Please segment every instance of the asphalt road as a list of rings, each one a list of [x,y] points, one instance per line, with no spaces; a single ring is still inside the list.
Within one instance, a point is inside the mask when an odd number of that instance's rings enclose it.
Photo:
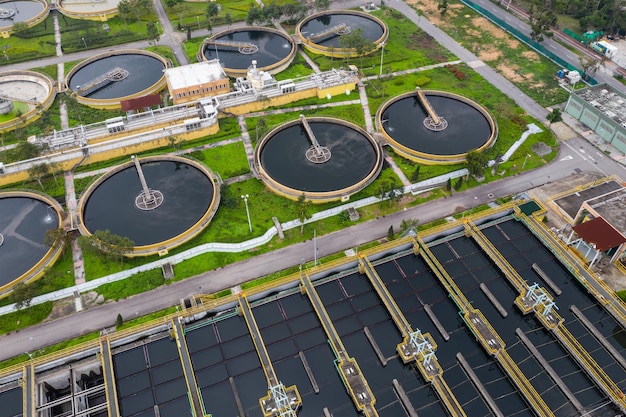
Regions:
[[[212,293],[276,271],[313,259],[313,243],[309,241],[258,256],[209,272],[116,302],[98,306],[49,322],[34,326],[0,337],[0,361],[5,359],[90,332],[114,325],[117,315],[121,314],[126,319],[144,315],[179,303],[181,299],[197,293]],[[343,251],[386,236],[389,225],[398,230],[402,219],[418,219],[423,224],[489,201],[496,197],[519,193],[536,186],[560,180],[579,171],[597,171],[606,175],[615,174],[625,178],[626,169],[600,152],[588,142],[580,138],[574,138],[563,143],[558,157],[550,164],[538,169],[494,182],[445,198],[400,211],[388,216],[360,224],[317,238],[317,244],[319,257]],[[420,19],[412,9],[398,0],[389,0],[391,6],[406,14],[446,47],[468,63],[478,59],[424,19]],[[483,65],[476,69],[488,80],[511,96],[528,112],[541,120],[545,118],[546,110],[532,101],[496,72]],[[76,53],[61,59],[82,59]],[[174,41],[172,36],[165,36],[164,43]],[[94,50],[85,52],[85,58],[94,54]],[[145,47],[148,42],[143,42],[140,47]],[[351,2],[340,2],[345,6]]]
[[[24,329],[18,332],[0,337],[0,361],[5,359],[90,332],[114,325],[118,313],[127,319],[143,315],[175,305],[182,299],[198,293],[211,293],[240,284],[246,281],[278,271],[313,259],[313,241],[308,241],[254,257],[213,271],[201,273],[197,276],[119,301],[98,306],[49,322]],[[419,219],[420,223],[426,223],[493,200],[489,195],[502,196],[519,193],[533,187],[560,180],[579,171],[597,171],[607,175],[614,174],[626,177],[626,168],[607,157],[586,141],[578,137],[565,142],[554,162],[541,168],[455,194],[449,197],[399,211],[391,215],[363,223],[317,238],[317,245],[319,257],[343,251],[386,236],[389,225],[398,231],[402,219]]]

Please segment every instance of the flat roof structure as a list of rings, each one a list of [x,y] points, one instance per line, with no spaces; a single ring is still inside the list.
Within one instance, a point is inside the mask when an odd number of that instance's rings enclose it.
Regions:
[[[170,90],[175,89],[183,89],[188,87],[210,83],[227,78],[227,77],[218,59],[206,61],[197,63],[170,68],[166,69],[165,72],[167,83]]]
[[[174,104],[179,104],[181,103],[224,94],[230,92],[230,85],[229,80],[222,67],[218,59],[209,61],[205,61],[193,64],[177,67],[165,69],[165,76],[168,88]]]
[[[601,217],[605,220],[616,230],[623,235],[626,235],[626,216],[624,215],[626,211],[626,187],[621,187],[621,188],[587,200],[583,203],[582,208],[586,210],[595,217]]]
[[[609,143],[617,149],[626,153],[626,97],[618,91],[605,84],[588,87],[571,93],[565,108],[565,112],[585,124],[607,143]]]
[[[619,189],[622,187],[616,180],[610,180],[596,185],[591,185],[585,186],[585,189],[577,189],[566,192],[564,196],[553,199],[554,203],[573,221],[583,203],[583,202]]]

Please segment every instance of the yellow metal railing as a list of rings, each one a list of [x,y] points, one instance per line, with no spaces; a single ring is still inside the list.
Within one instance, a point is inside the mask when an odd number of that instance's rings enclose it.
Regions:
[[[602,369],[589,354],[580,344],[574,336],[569,332],[565,326],[561,324],[556,330],[556,333],[560,340],[567,345],[569,349],[573,350],[576,353],[572,356],[579,361],[584,369],[593,376],[595,380],[599,382],[609,396],[611,398],[623,407],[626,407],[626,400],[624,394],[615,383]]]
[[[434,387],[440,398],[444,403],[449,413],[453,417],[467,417],[462,407],[459,403],[457,399],[450,389],[448,385],[442,377],[436,376],[432,381]]]
[[[536,412],[541,416],[552,416],[554,415],[552,411],[543,400],[532,384],[527,379],[505,349],[501,349],[498,354],[499,361],[509,376]]]
[[[329,338],[329,342],[335,352],[339,355],[346,350],[338,334],[326,312],[318,295],[307,273],[303,273],[299,276],[314,309],[325,331]]]
[[[109,416],[120,416],[117,398],[116,384],[114,375],[110,375],[110,383],[113,385],[109,387],[107,375],[109,371],[113,374],[113,362],[111,353],[109,340],[105,337],[101,337],[100,342],[101,346],[100,357],[102,367],[105,386],[105,391],[106,401],[108,406]],[[106,349],[106,358],[103,353]],[[110,407],[114,407],[113,411]],[[106,366],[108,362],[109,366]]]
[[[257,324],[253,315],[249,304],[245,295],[240,295],[238,298],[241,311],[252,337],[253,342],[263,368],[267,380],[270,386],[276,385],[278,383],[278,379],[273,368],[271,361],[267,353],[264,342],[261,335]]]
[[[418,238],[417,240],[422,254],[422,258],[426,261],[431,270],[437,277],[448,293],[457,304],[463,313],[465,313],[470,303],[454,282],[447,272],[434,255],[422,240]]]
[[[492,244],[475,224],[471,222],[466,222],[465,227],[474,239],[490,258],[500,269],[507,278],[520,294],[524,294],[527,286],[525,281]]]
[[[413,330],[400,309],[395,302],[393,298],[389,293],[386,287],[382,282],[380,277],[367,257],[361,255],[359,262],[363,267],[365,273],[384,304],[402,335],[404,337],[413,332]]]

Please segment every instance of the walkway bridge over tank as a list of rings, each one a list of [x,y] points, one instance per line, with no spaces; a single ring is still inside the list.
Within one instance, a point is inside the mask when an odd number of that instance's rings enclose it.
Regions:
[[[296,411],[300,406],[302,402],[300,395],[295,385],[286,388],[279,380],[273,368],[272,364],[250,306],[245,296],[240,294],[239,299],[239,314],[243,316],[247,325],[268,383],[268,395],[260,399],[259,401],[264,417],[296,417]]]
[[[366,380],[355,359],[349,356],[324,306],[307,273],[302,272],[300,276],[301,286],[301,292],[306,293],[310,300],[328,338],[328,341],[335,355],[335,365],[345,386],[353,401],[357,409],[367,417],[377,417],[378,415],[375,405],[376,401]]]

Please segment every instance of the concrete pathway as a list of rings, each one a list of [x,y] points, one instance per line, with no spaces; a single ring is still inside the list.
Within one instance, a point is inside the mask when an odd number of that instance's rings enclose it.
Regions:
[[[240,127],[241,133],[241,137],[243,141],[249,166],[251,172],[255,172],[254,165],[255,167],[254,160],[254,148],[251,142],[250,136],[247,130],[246,121],[245,123],[245,118],[243,115],[238,117],[238,122]]]
[[[400,168],[395,162],[395,160],[385,152],[385,160],[390,166],[394,172],[400,179],[403,185],[403,186],[408,187],[412,185],[411,183],[404,173]]]
[[[360,99],[361,104],[363,108],[365,124],[367,132],[372,134],[375,132],[372,120],[372,115],[370,111],[368,99],[366,91],[365,86],[361,80],[359,80],[357,85],[359,93]]]
[[[69,213],[68,216],[69,221],[66,221],[65,228],[69,234],[78,225],[77,206],[77,202],[76,198],[73,173],[70,170],[64,173],[65,188],[66,192],[66,206]],[[75,283],[77,285],[85,282],[85,276],[84,263],[82,251],[78,243],[78,234],[76,234],[72,241],[71,245]]]

